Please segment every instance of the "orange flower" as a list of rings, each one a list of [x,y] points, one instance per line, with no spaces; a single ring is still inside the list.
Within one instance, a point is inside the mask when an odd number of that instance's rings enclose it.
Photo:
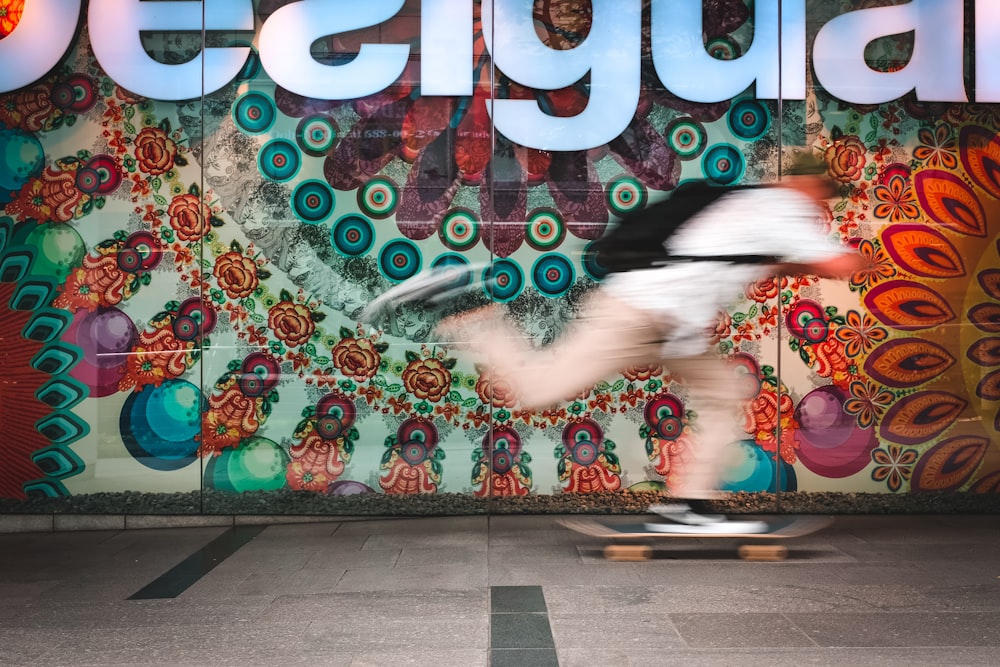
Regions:
[[[847,183],[860,178],[866,163],[866,149],[860,138],[854,135],[850,135],[838,140],[829,146],[825,152],[825,158],[828,164],[828,171],[833,178],[843,183]]]
[[[865,239],[859,243],[858,248],[859,253],[865,262],[863,268],[851,275],[850,280],[851,286],[867,290],[883,280],[896,276],[896,268],[885,251],[871,240]]]
[[[476,391],[481,401],[488,405],[492,404],[495,407],[511,408],[517,403],[517,397],[510,383],[506,380],[497,376],[492,373],[487,373],[480,376],[476,384]]]
[[[93,311],[98,307],[100,300],[100,294],[96,291],[92,291],[88,283],[86,270],[82,268],[76,268],[70,272],[59,294],[52,304],[58,308],[62,308],[74,312],[81,309]]]
[[[268,325],[279,339],[290,347],[294,347],[308,342],[315,331],[315,324],[308,309],[305,305],[282,300],[270,309],[268,317]]]
[[[874,185],[873,196],[876,202],[872,214],[879,218],[889,218],[890,222],[902,222],[915,220],[920,217],[920,211],[917,205],[916,196],[912,188],[905,177],[901,174],[893,174],[888,179],[887,183]]]
[[[438,401],[447,394],[451,384],[451,373],[438,359],[432,358],[414,360],[408,364],[402,375],[402,380],[406,389],[418,398],[433,401]]]
[[[362,382],[372,378],[378,370],[381,360],[381,356],[369,339],[344,338],[337,343],[331,352],[332,363],[342,374],[357,381]]]
[[[875,319],[871,317],[866,313],[862,314],[857,311],[851,310],[846,313],[846,323],[837,327],[834,335],[845,344],[845,353],[851,358],[856,357],[873,349],[875,345],[887,339],[888,333],[886,329],[878,325]]]
[[[150,175],[159,175],[165,173],[173,168],[177,150],[176,145],[160,127],[144,127],[134,140],[135,150],[135,156],[140,170]]]
[[[171,225],[177,233],[179,239],[183,241],[196,241],[202,238],[210,229],[210,212],[208,206],[193,194],[182,194],[174,197],[169,206],[167,211]]]
[[[217,280],[220,288],[232,299],[239,299],[247,297],[255,291],[259,283],[257,272],[257,266],[254,261],[238,252],[232,251],[221,255],[216,261],[213,273]]]

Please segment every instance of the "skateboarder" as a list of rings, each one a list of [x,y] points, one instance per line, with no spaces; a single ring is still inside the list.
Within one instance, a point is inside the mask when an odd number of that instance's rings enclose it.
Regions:
[[[648,209],[640,218],[624,221],[595,244],[598,262],[613,271],[586,299],[568,331],[547,348],[534,348],[508,320],[499,304],[448,317],[438,325],[438,333],[481,358],[512,387],[523,407],[536,410],[570,398],[596,382],[633,365],[662,364],[684,380],[690,392],[690,405],[697,411],[696,444],[670,494],[679,502],[650,508],[668,521],[649,524],[650,531],[762,532],[768,527],[761,522],[735,521],[706,512],[708,501],[718,498],[723,448],[742,438],[738,409],[751,397],[743,394],[730,366],[719,360],[710,348],[709,329],[720,311],[752,282],[777,274],[807,274],[838,279],[861,268],[861,256],[830,239],[821,228],[821,205],[836,192],[822,161],[801,155],[777,185],[717,189],[703,184],[679,188],[673,199]],[[454,277],[431,273],[404,283],[379,298],[379,308],[435,298]]]

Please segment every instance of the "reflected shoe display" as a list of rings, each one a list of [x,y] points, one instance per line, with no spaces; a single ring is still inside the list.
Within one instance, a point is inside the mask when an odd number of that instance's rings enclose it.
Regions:
[[[370,302],[360,313],[361,322],[372,323],[389,314],[405,304],[421,304],[428,307],[439,307],[460,296],[481,283],[477,277],[481,275],[485,265],[451,265],[435,268],[417,275],[391,288]]]

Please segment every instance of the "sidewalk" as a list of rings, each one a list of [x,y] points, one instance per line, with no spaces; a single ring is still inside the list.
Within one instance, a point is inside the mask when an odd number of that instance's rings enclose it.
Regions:
[[[281,525],[0,534],[0,665],[282,665],[483,667],[703,665],[791,666],[808,665],[996,665],[1000,639],[1000,515],[844,516],[822,532],[789,543],[789,559],[775,564],[738,561],[733,543],[690,539],[662,541],[654,560],[634,563],[604,561],[598,540],[570,532],[549,516],[501,516],[343,521]]]

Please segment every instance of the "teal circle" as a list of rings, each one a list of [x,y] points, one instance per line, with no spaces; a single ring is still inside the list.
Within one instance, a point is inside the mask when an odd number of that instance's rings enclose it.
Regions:
[[[258,168],[261,174],[272,181],[284,182],[293,178],[297,173],[301,165],[301,156],[297,147],[289,141],[282,139],[274,139],[263,146],[258,153]]]
[[[294,190],[291,198],[292,210],[299,219],[308,224],[317,224],[329,218],[335,208],[335,197],[333,189],[324,181],[315,179],[301,182]]]
[[[733,134],[743,139],[748,140],[758,138],[766,132],[770,124],[770,116],[766,107],[759,100],[745,99],[734,104],[728,115],[728,125]]]
[[[277,116],[277,110],[273,100],[268,96],[256,91],[246,93],[236,100],[233,106],[232,113],[233,119],[237,126],[246,134],[255,135],[268,131],[273,125]]]
[[[502,303],[511,301],[520,295],[524,287],[524,276],[522,271],[516,263],[508,259],[500,259],[493,262],[483,270],[483,289],[492,300]]]
[[[240,443],[239,447],[232,451],[226,466],[226,471],[229,483],[236,492],[278,490],[286,486],[285,475],[290,458],[285,450],[272,440],[259,436],[251,436]]]
[[[372,223],[366,218],[360,215],[351,213],[342,217],[332,226],[330,235],[332,247],[340,254],[353,257],[365,254],[372,248],[375,238],[375,233]]]
[[[382,249],[379,256],[379,266],[382,273],[390,280],[396,282],[401,282],[415,275],[420,269],[422,260],[420,250],[410,241],[403,238],[387,243]]]
[[[0,205],[12,200],[12,193],[17,191],[34,176],[40,173],[44,165],[44,150],[39,140],[33,135],[17,129],[0,129]]]
[[[735,146],[728,144],[717,144],[707,150],[702,159],[702,168],[707,179],[720,185],[729,185],[735,183],[743,176],[745,169],[745,161],[743,155]]]
[[[549,253],[538,258],[533,265],[531,273],[533,283],[537,291],[549,298],[554,298],[564,295],[573,285],[575,278],[575,274],[572,263],[566,256],[556,253]]]

